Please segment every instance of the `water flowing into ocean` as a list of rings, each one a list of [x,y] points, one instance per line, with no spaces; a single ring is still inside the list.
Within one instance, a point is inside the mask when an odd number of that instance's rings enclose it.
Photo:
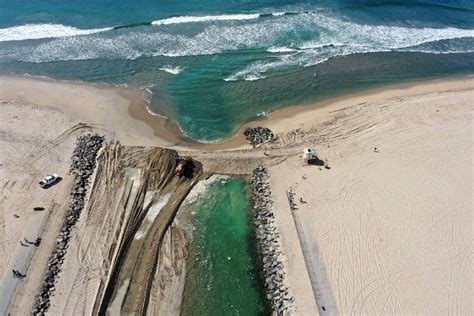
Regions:
[[[151,1],[139,1],[135,6],[126,1],[84,2],[80,5],[66,0],[59,5],[53,1],[32,1],[27,4],[0,0],[0,73],[41,75],[61,79],[134,85],[153,92],[151,107],[157,113],[169,116],[178,122],[183,132],[194,138],[205,141],[215,141],[230,136],[240,124],[256,118],[257,114],[300,103],[309,103],[345,93],[396,82],[470,73],[474,73],[474,5],[472,1],[457,0],[381,1],[310,1],[303,4],[293,1],[236,1],[223,3],[208,0],[198,4],[185,0],[177,4],[158,4]]]

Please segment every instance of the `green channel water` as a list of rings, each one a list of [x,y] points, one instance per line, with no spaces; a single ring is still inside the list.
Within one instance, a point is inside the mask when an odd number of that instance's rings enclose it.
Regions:
[[[252,237],[251,209],[245,181],[241,179],[226,179],[213,182],[202,196],[190,205],[193,215],[192,221],[194,230],[192,238],[188,272],[183,305],[183,315],[263,315],[268,314],[264,300],[262,287],[257,266],[257,255],[254,241]]]

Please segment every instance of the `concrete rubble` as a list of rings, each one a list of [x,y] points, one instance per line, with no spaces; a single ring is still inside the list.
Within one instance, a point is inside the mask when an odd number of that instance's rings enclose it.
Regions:
[[[90,177],[95,170],[97,154],[101,147],[104,141],[104,137],[98,135],[87,134],[81,136],[77,139],[76,146],[72,156],[72,160],[70,169],[70,173],[75,175],[75,181],[71,195],[70,205],[65,222],[56,243],[56,247],[49,261],[47,271],[39,294],[36,299],[32,313],[35,315],[44,315],[50,306],[50,298],[53,294],[55,290],[55,283],[61,270],[62,264],[67,251],[69,241],[71,236],[71,232],[78,220],[85,203],[85,199]]]
[[[272,210],[271,190],[268,181],[268,175],[265,166],[260,166],[253,171],[251,175],[251,189],[253,197],[254,218],[255,232],[259,246],[262,260],[263,274],[266,292],[266,297],[270,304],[273,314],[280,315],[293,313],[294,309],[293,298],[290,294],[288,286],[286,284],[285,272],[283,268],[283,257],[280,248],[279,237]]]

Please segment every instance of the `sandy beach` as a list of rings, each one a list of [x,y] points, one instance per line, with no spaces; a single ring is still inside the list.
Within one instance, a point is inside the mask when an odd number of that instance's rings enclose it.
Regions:
[[[301,152],[304,145],[315,148],[318,156],[331,168],[303,165],[300,155],[295,154],[282,163],[269,168],[276,202],[275,208],[280,226],[293,228],[282,230],[283,245],[289,260],[290,280],[299,285],[304,262],[300,258],[302,252],[319,312],[335,314],[472,314],[472,281],[473,139],[472,102],[474,95],[472,80],[461,83],[461,90],[452,85],[439,83],[434,86],[414,86],[407,90],[392,90],[385,93],[386,98],[355,98],[352,106],[346,108],[344,102],[323,108],[312,117],[301,114],[282,120],[271,127],[275,130],[284,130],[296,119],[302,128],[297,132],[283,134],[282,141]],[[290,191],[296,194],[297,210],[291,211],[285,194]],[[295,296],[298,304],[298,297],[305,297],[306,292]]]
[[[160,117],[151,115],[147,110],[143,92],[137,89],[127,88],[122,89],[104,85],[94,85],[69,82],[53,81],[40,78],[20,77],[0,77],[0,94],[3,100],[13,100],[36,105],[45,108],[60,110],[66,115],[78,121],[84,122],[98,129],[110,134],[111,138],[117,139],[126,145],[140,144],[141,145],[168,146],[180,140],[170,130],[176,129],[173,124]]]
[[[466,77],[437,80],[386,87],[329,100],[319,104],[294,107],[272,113],[270,118],[242,126],[231,140],[220,144],[201,145],[188,142],[175,125],[148,113],[141,92],[137,90],[17,77],[0,77],[1,163],[2,191],[0,222],[0,255],[1,292],[9,295],[2,302],[0,313],[9,310],[14,314],[29,313],[38,290],[66,212],[73,179],[67,173],[76,137],[89,130],[105,135],[108,142],[118,141],[130,149],[110,146],[104,159],[103,175],[93,181],[98,187],[94,204],[101,206],[100,213],[89,204],[81,216],[88,220],[79,225],[66,268],[62,273],[52,312],[91,313],[97,310],[119,250],[116,245],[127,233],[126,222],[146,210],[137,210],[121,200],[129,191],[140,197],[138,187],[149,180],[145,174],[140,173],[135,182],[122,166],[117,179],[105,171],[113,170],[120,152],[127,154],[135,171],[148,168],[139,156],[144,153],[149,157],[156,154],[150,146],[170,147],[201,162],[204,173],[247,175],[262,162],[269,167],[270,183],[273,192],[275,221],[279,229],[288,282],[295,301],[296,314],[473,314],[472,299],[473,119],[474,79]],[[241,135],[242,128],[257,125],[269,127],[279,138],[254,150]],[[314,147],[318,156],[329,168],[302,165],[301,154],[305,147]],[[61,182],[46,192],[37,186],[39,179],[52,171],[64,175]],[[109,231],[99,239],[102,246],[93,251],[94,242],[106,224],[89,225],[101,218],[107,220]],[[11,269],[15,266],[26,270],[28,277],[20,282],[11,278]],[[39,248],[21,246],[19,241],[40,237],[44,240]],[[286,193],[291,190],[297,195],[297,210],[290,210]],[[166,231],[164,223],[146,243],[161,241]],[[165,308],[152,298],[152,310],[177,310],[176,306]],[[181,200],[189,188],[184,184],[178,195]],[[128,298],[127,305],[131,310],[141,310]],[[45,212],[32,212],[34,206],[45,206]],[[78,291],[80,284],[87,284],[87,292]],[[112,190],[120,198],[112,205]],[[156,273],[154,279],[164,278]]]

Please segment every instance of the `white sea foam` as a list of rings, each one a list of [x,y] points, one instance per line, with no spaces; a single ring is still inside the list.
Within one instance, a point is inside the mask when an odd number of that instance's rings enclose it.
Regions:
[[[228,181],[229,177],[230,176],[218,175],[214,175],[206,179],[201,181],[196,184],[183,202],[182,205],[186,205],[194,203],[197,199],[203,195],[213,183],[219,182],[223,182]]]
[[[224,81],[230,81],[228,82],[241,80],[250,81],[254,81],[266,78],[266,77],[254,70],[247,72],[239,72],[235,74],[228,77],[224,78]]]
[[[200,16],[181,16],[168,18],[160,20],[153,21],[151,25],[168,25],[172,24],[193,23],[201,22],[220,21],[243,20],[250,20],[259,18],[259,14],[228,14],[226,15],[222,15]]]
[[[228,51],[261,48],[275,54],[274,58],[257,61],[229,76],[224,80],[252,80],[264,78],[266,72],[281,68],[296,66],[308,66],[323,62],[332,57],[371,52],[417,50],[444,53],[452,51],[460,52],[472,50],[472,45],[451,47],[449,42],[436,47],[436,42],[470,37],[474,37],[474,30],[453,28],[418,28],[399,26],[368,25],[347,21],[321,13],[304,13],[306,14],[272,16],[250,23],[224,23],[217,25],[211,23],[201,26],[192,35],[175,32],[166,32],[158,28],[146,31],[132,28],[128,31],[100,33],[87,36],[76,36],[65,38],[57,38],[39,44],[21,45],[3,48],[0,52],[0,59],[15,60],[40,63],[44,62],[64,60],[111,59],[135,59],[142,56],[165,56],[175,58],[186,56],[210,55]],[[186,24],[194,21],[220,21],[256,18],[258,14],[213,16],[214,20],[210,16],[196,17],[181,17]],[[308,34],[314,34],[310,40],[300,40],[292,35],[297,29]],[[104,29],[78,31],[90,32]]]
[[[295,49],[283,46],[281,47],[277,46],[273,46],[267,49],[267,51],[271,53],[283,53],[294,52],[297,50]]]
[[[251,74],[247,75],[244,79],[246,81],[253,81],[262,79],[266,78],[266,77],[260,74]]]
[[[338,56],[345,56],[359,53],[403,51],[439,53],[468,52],[473,48],[465,47],[436,47],[436,42],[462,38],[474,37],[474,30],[469,30],[453,28],[414,28],[390,26],[365,25],[339,20],[335,18],[319,15],[318,21],[307,19],[316,25],[315,29],[319,29],[319,36],[313,40],[303,42],[297,45],[297,50],[287,50],[285,46],[270,47],[266,50],[273,53],[285,53],[276,58],[254,62],[223,80],[229,81],[246,80],[259,77],[264,78],[266,72],[297,66],[304,67],[312,66],[326,61],[331,58]],[[425,47],[430,44],[430,48]],[[293,54],[284,54],[291,52]]]
[[[226,81],[236,81],[240,80],[251,81],[267,78],[263,74],[271,70],[298,65],[298,57],[291,58],[295,54],[288,54],[286,55],[280,55],[279,58],[265,61],[259,61],[252,63],[243,69],[238,71],[224,79]]]
[[[182,72],[183,70],[183,68],[178,66],[172,66],[168,65],[160,68],[159,69],[169,73],[172,74],[176,75]]]
[[[107,31],[114,29],[112,28],[80,29],[75,27],[62,25],[63,24],[27,24],[25,25],[17,26],[0,29],[0,42],[9,41],[16,41],[36,39],[50,38],[65,37],[81,35],[87,35]]]
[[[29,54],[25,54],[23,61],[39,63],[44,62],[67,60],[87,60],[103,58],[112,59],[135,59],[143,55],[143,53],[140,48],[135,46],[132,41],[126,40],[124,35],[111,38],[92,35],[85,37],[78,36],[67,38],[57,38],[45,43],[33,47]]]

